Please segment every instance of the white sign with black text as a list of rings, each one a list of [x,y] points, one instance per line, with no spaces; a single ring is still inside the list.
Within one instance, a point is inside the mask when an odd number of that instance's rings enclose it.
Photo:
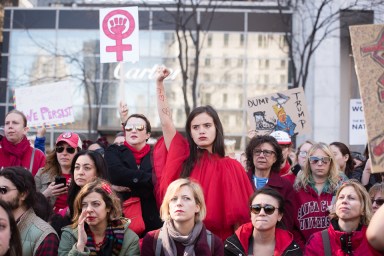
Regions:
[[[367,142],[367,136],[366,132],[364,115],[363,106],[361,99],[351,99],[350,102],[350,109],[349,136],[349,144],[352,145],[365,145]]]

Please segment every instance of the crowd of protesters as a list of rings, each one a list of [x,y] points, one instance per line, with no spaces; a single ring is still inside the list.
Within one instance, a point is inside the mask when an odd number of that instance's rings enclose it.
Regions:
[[[170,72],[166,67],[158,67],[156,75],[157,106],[163,135],[152,148],[148,143],[151,133],[151,125],[147,117],[138,113],[129,115],[127,105],[120,102],[121,131],[111,146],[104,138],[97,141],[82,140],[78,134],[70,131],[60,134],[56,140],[54,149],[45,151],[45,129],[39,129],[35,145],[31,145],[26,136],[28,132],[27,120],[22,112],[13,109],[5,117],[4,134],[0,135],[0,255],[166,255],[380,255],[384,254],[384,239],[381,233],[384,227],[384,183],[380,174],[372,174],[368,153],[350,152],[349,147],[341,142],[326,143],[306,141],[293,150],[292,138],[284,131],[275,131],[268,135],[257,135],[251,131],[248,135],[250,139],[240,161],[227,157],[225,151],[223,126],[215,109],[210,106],[202,106],[192,110],[186,121],[184,137],[174,126],[163,82]]]

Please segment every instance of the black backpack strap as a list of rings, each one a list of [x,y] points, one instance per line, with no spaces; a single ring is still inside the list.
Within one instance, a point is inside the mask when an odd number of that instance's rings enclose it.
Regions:
[[[327,256],[331,256],[331,251],[330,240],[328,232],[328,229],[323,229],[325,230],[321,231],[323,243],[324,251],[324,255]]]
[[[31,157],[30,162],[30,166],[29,170],[32,174],[34,159],[35,153],[36,149],[34,148],[33,148]]]

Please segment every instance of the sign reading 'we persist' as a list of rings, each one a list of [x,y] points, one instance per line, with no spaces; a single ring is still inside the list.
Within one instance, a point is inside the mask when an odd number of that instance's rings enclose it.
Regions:
[[[74,117],[72,99],[72,92],[70,82],[58,82],[56,83],[34,86],[15,88],[15,101],[16,109],[23,112],[27,119],[28,127],[37,127],[45,125],[49,126],[54,125],[60,125],[74,122]]]
[[[358,79],[360,91],[364,109],[365,125],[368,137],[368,144],[372,166],[372,172],[384,172],[384,131],[383,127],[384,119],[384,46],[384,25],[364,25],[362,26],[350,26],[350,32],[352,43],[352,47],[355,63],[355,67]]]

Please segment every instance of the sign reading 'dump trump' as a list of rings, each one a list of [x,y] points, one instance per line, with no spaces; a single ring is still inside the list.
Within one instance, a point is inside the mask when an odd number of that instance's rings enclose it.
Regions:
[[[383,127],[384,119],[384,47],[384,25],[364,25],[360,26],[351,26],[350,31],[353,54],[355,62],[355,68],[358,79],[361,97],[364,109],[365,125],[368,137],[368,142],[370,157],[372,164],[372,172],[380,172],[384,171],[384,131]]]
[[[70,82],[58,82],[54,83],[41,85],[16,88],[15,91],[15,101],[16,109],[23,112],[27,118],[28,126],[32,127],[36,127],[44,125],[50,126],[51,125],[60,125],[74,122],[74,117],[72,99],[72,92]]]
[[[256,131],[256,135],[267,135],[274,131],[285,131],[292,137],[293,137],[299,134],[311,133],[311,126],[304,93],[303,89],[301,87],[276,93],[249,98],[247,100],[247,107],[248,117],[251,125],[250,129]]]
[[[100,63],[123,62],[135,62],[139,60],[139,34],[138,7],[127,7],[123,8],[112,8],[100,9],[99,15],[100,21]]]

